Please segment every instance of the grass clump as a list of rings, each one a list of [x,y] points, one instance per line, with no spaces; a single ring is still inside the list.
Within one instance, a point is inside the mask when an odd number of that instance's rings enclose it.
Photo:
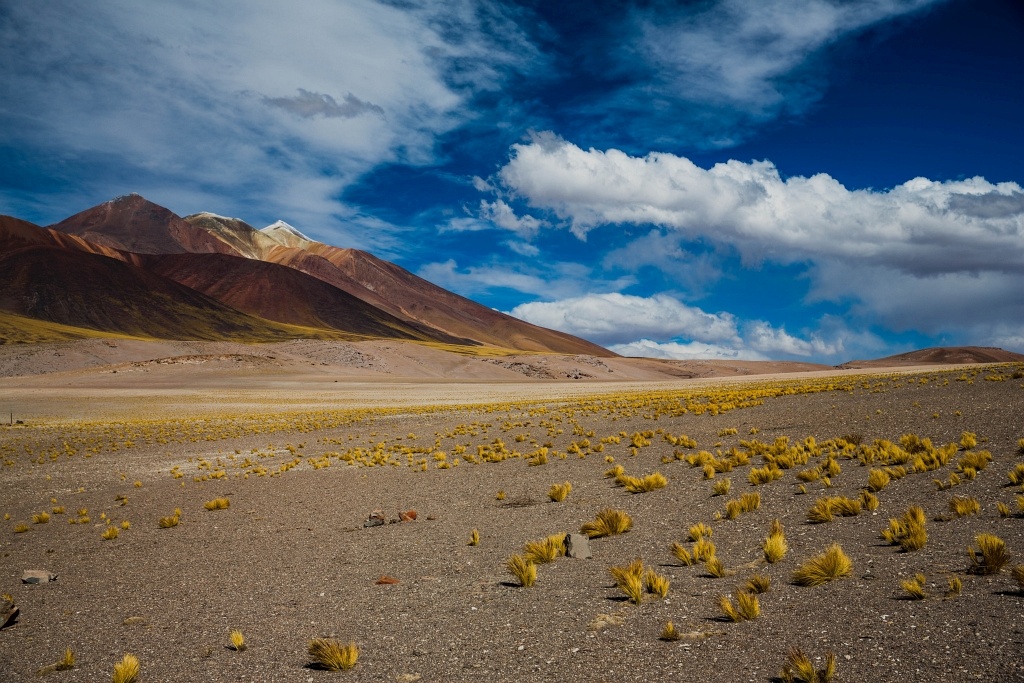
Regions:
[[[119,535],[119,529],[114,526],[108,526],[100,536],[105,540],[111,540],[116,539]]]
[[[756,595],[766,593],[770,590],[771,580],[769,576],[761,574],[755,574],[750,577],[744,585],[743,590]]]
[[[171,528],[177,526],[180,522],[180,515],[171,515],[173,516],[161,517],[158,521],[158,528]]]
[[[788,550],[788,545],[780,525],[777,531],[773,530],[765,540],[762,547],[765,560],[769,563],[773,564],[781,561],[784,557]]]
[[[668,480],[661,473],[655,472],[644,477],[637,477],[623,476],[619,478],[625,489],[631,493],[643,493],[652,491],[667,486]]]
[[[138,658],[131,654],[126,653],[120,662],[115,663],[112,676],[112,683],[134,683],[138,678],[141,668]]]
[[[537,576],[537,570],[535,562],[521,555],[512,555],[506,562],[506,567],[509,571],[522,587],[531,587],[535,584]]]
[[[949,598],[958,596],[961,594],[963,585],[962,580],[956,576],[951,576],[948,581],[948,586],[945,597]]]
[[[711,556],[705,563],[705,568],[709,575],[714,578],[722,578],[730,574],[730,573],[725,566],[717,556]]]
[[[714,543],[706,538],[702,538],[692,545],[692,555],[695,562],[706,562],[715,556],[716,550]]]
[[[469,540],[467,545],[472,546],[478,546],[480,542],[480,535],[478,529],[474,528],[471,532]]]
[[[704,537],[710,538],[713,534],[713,529],[708,525],[702,522],[696,524],[691,526],[688,531],[689,536],[688,537],[690,541],[695,542]]]
[[[890,519],[889,527],[882,531],[881,536],[891,544],[898,544],[906,552],[916,551],[924,547],[928,538],[925,526],[925,515],[923,509],[918,506],[911,506],[900,519]]]
[[[821,670],[816,670],[810,658],[799,648],[793,648],[787,653],[787,657],[780,674],[780,678],[786,683],[830,683],[834,679],[836,668],[836,658],[833,652],[826,652],[824,666]]]
[[[565,554],[564,534],[555,534],[539,541],[531,541],[526,544],[524,550],[524,556],[527,560],[536,564],[542,564],[551,562]]]
[[[720,601],[720,606],[724,618],[729,621],[738,622],[752,620],[760,616],[759,600],[756,594],[741,590],[735,594],[736,604],[727,596],[721,596]]]
[[[629,514],[622,510],[608,508],[600,511],[595,519],[582,525],[581,532],[591,538],[595,538],[621,534],[629,531],[632,527],[632,520]]]
[[[839,544],[833,543],[825,552],[812,558],[799,567],[793,574],[792,579],[796,585],[805,586],[817,586],[848,575],[852,572],[852,563]]]
[[[817,499],[814,505],[808,510],[807,517],[810,523],[822,523],[831,521],[834,516],[855,516],[861,513],[862,505],[861,498],[851,498],[840,496],[821,498]]]
[[[695,560],[685,546],[675,541],[672,546],[672,552],[676,559],[684,566],[690,566],[694,564]]]
[[[729,491],[731,487],[731,480],[728,478],[724,478],[716,481],[712,488],[712,495],[717,496],[722,495],[726,495]]]
[[[976,549],[973,545],[968,548],[968,554],[971,564],[969,571],[976,574],[987,575],[998,574],[1009,563],[1010,559],[1005,543],[1001,538],[992,534],[980,533],[975,538]]]
[[[645,590],[644,573],[644,568],[642,560],[638,559],[623,567],[615,566],[608,568],[617,587],[627,596],[629,601],[637,605],[642,603]]]
[[[653,569],[648,569],[644,575],[644,585],[647,592],[655,595],[661,598],[667,597],[670,586],[670,581],[666,576],[656,573]]]
[[[206,510],[211,511],[230,508],[230,502],[228,498],[220,497],[206,502],[205,501],[204,506]]]
[[[883,469],[870,469],[868,479],[867,490],[873,493],[876,493],[882,490],[891,482],[891,475]]]
[[[50,522],[50,514],[44,511],[39,513],[32,515],[32,520],[33,524],[44,524]]]
[[[235,629],[230,632],[229,636],[230,646],[234,651],[240,652],[247,649],[244,636],[240,630]]]
[[[19,523],[14,527],[13,531],[15,534],[28,532],[31,528],[29,526],[23,523]]]
[[[1007,473],[1010,482],[1014,485],[1020,485],[1024,484],[1024,463],[1019,463]]]
[[[736,518],[741,514],[751,512],[760,508],[761,500],[760,493],[753,493],[745,493],[740,498],[731,500],[726,503],[726,508],[725,517],[731,520]]]
[[[673,641],[677,641],[681,639],[682,635],[675,626],[673,621],[667,622],[660,635],[659,639],[672,642]]]
[[[308,647],[308,653],[318,666],[328,671],[338,671],[352,669],[355,665],[359,655],[359,648],[354,642],[344,645],[332,638],[318,638],[311,641]]]
[[[981,509],[981,505],[976,499],[969,497],[954,496],[949,503],[950,511],[957,517],[962,517],[973,514],[979,513]]]
[[[748,481],[755,486],[769,483],[772,481],[782,478],[784,474],[783,470],[776,466],[770,464],[760,468],[752,468],[748,475]]]
[[[556,502],[563,502],[573,488],[570,482],[567,481],[560,484],[553,484],[550,488],[548,494],[551,501]]]
[[[926,594],[924,588],[926,582],[926,578],[924,574],[919,573],[910,579],[902,580],[900,583],[901,588],[905,591],[908,599],[915,600],[922,600],[926,598]]]

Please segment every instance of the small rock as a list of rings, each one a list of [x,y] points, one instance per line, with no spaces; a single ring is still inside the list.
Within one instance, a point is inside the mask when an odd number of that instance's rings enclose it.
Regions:
[[[384,525],[387,522],[383,511],[379,510],[374,510],[369,516],[363,526],[366,528]]]
[[[589,538],[583,534],[571,533],[565,537],[566,556],[579,559],[590,559],[593,557],[590,549]]]
[[[57,575],[45,570],[33,570],[24,570],[22,577],[22,582],[26,584],[37,584],[46,583],[57,580]]]
[[[399,518],[401,522],[405,522],[414,521],[417,519],[417,512],[414,508],[406,511],[399,511]]]

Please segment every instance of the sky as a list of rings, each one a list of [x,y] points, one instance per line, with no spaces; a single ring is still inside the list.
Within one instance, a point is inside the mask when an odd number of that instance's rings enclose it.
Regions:
[[[705,0],[618,2],[603,0],[343,0],[267,1],[0,0],[0,212],[44,225],[134,191],[182,216],[203,211],[240,218],[258,228],[282,219],[316,240],[372,251],[443,287],[525,320],[583,337],[623,354],[668,358],[785,359],[833,364],[932,346],[979,345],[1024,351],[1024,3],[1016,0]]]

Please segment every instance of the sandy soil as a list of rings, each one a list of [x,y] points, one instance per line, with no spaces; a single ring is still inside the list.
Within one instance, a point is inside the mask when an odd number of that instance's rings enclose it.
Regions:
[[[143,681],[522,681],[769,681],[779,674],[788,647],[801,647],[813,657],[837,654],[839,681],[1024,681],[1024,597],[1007,570],[989,577],[968,573],[967,547],[979,531],[1004,538],[1016,565],[1024,561],[1024,514],[999,515],[996,502],[1014,507],[1022,488],[1009,486],[1007,471],[1024,460],[1017,443],[1024,435],[1024,382],[1011,367],[975,367],[870,376],[845,373],[662,382],[412,382],[345,378],[254,360],[234,360],[226,350],[224,360],[133,365],[16,376],[0,380],[0,400],[15,402],[25,424],[0,428],[0,515],[0,592],[11,594],[22,612],[16,624],[0,631],[0,670],[4,681],[27,681],[71,647],[76,668],[46,675],[50,681],[104,681],[125,651],[140,657]],[[807,524],[806,511],[820,495],[858,495],[869,473],[856,459],[840,458],[841,473],[799,495],[796,472],[824,462],[819,456],[770,484],[754,487],[746,479],[761,457],[709,481],[676,455],[744,449],[741,440],[862,438],[864,444],[914,433],[940,444],[959,441],[964,431],[975,432],[994,460],[974,478],[941,492],[932,480],[949,480],[960,454],[938,471],[908,474],[879,492],[879,509],[823,524]],[[593,560],[562,558],[539,567],[536,586],[519,588],[505,569],[505,560],[529,542],[557,532],[574,532],[606,506],[631,514],[632,532],[592,541]],[[722,579],[676,561],[669,548],[698,521],[712,525],[718,557],[735,573]],[[672,581],[668,598],[625,603],[607,569],[639,558]],[[852,575],[812,589],[791,584],[793,569],[837,540],[853,561]],[[758,619],[741,623],[723,622],[718,602],[757,571],[772,579]],[[307,643],[324,635],[358,643],[362,654],[354,670],[336,674],[308,668]],[[880,530],[914,503],[927,511],[928,544],[917,552],[903,553],[879,538]],[[630,494],[603,476],[610,456],[634,476],[661,471],[669,485],[649,493]],[[524,455],[551,443],[548,463],[529,467],[525,455],[477,465],[465,458],[498,440]],[[711,414],[669,410],[672,396],[724,404],[765,393],[762,404]],[[760,545],[776,517],[785,526],[790,552],[778,564],[764,564]],[[730,498],[760,492],[761,508],[733,520],[715,519]],[[417,509],[418,520],[364,529],[363,522],[375,508],[394,518],[400,510]],[[921,572],[927,576],[926,600],[906,600],[899,582]],[[956,495],[978,499],[980,514],[945,519]],[[60,577],[46,586],[19,583],[23,569],[48,569]],[[375,467],[347,465],[343,456],[371,458],[377,449],[395,464]],[[549,485],[566,480],[574,486],[564,503],[548,501]],[[227,649],[228,632],[237,627],[250,644],[244,653]],[[663,433],[693,436],[699,448],[673,448]],[[658,639],[670,619],[686,636],[675,643]],[[630,434],[647,431],[651,443],[630,454]],[[725,476],[733,481],[729,495],[713,496],[710,487]],[[131,527],[104,541],[105,518]],[[962,595],[943,597],[950,576],[963,580]],[[183,510],[178,527],[157,528],[177,507]],[[204,501],[228,497],[228,510],[206,511]],[[585,458],[569,452],[571,442],[585,440]],[[460,465],[439,470],[435,452]],[[49,510],[50,522],[33,525],[31,516]],[[480,546],[466,545],[473,528],[480,531]],[[627,435],[593,453],[600,440]],[[398,579],[394,585],[377,585],[382,574]],[[84,508],[90,521],[70,525]]]

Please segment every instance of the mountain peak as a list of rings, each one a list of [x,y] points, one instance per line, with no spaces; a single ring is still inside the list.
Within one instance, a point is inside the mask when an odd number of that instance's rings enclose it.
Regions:
[[[276,241],[285,246],[298,247],[302,248],[306,244],[315,242],[293,226],[281,220],[279,220],[259,231],[271,237]]]

